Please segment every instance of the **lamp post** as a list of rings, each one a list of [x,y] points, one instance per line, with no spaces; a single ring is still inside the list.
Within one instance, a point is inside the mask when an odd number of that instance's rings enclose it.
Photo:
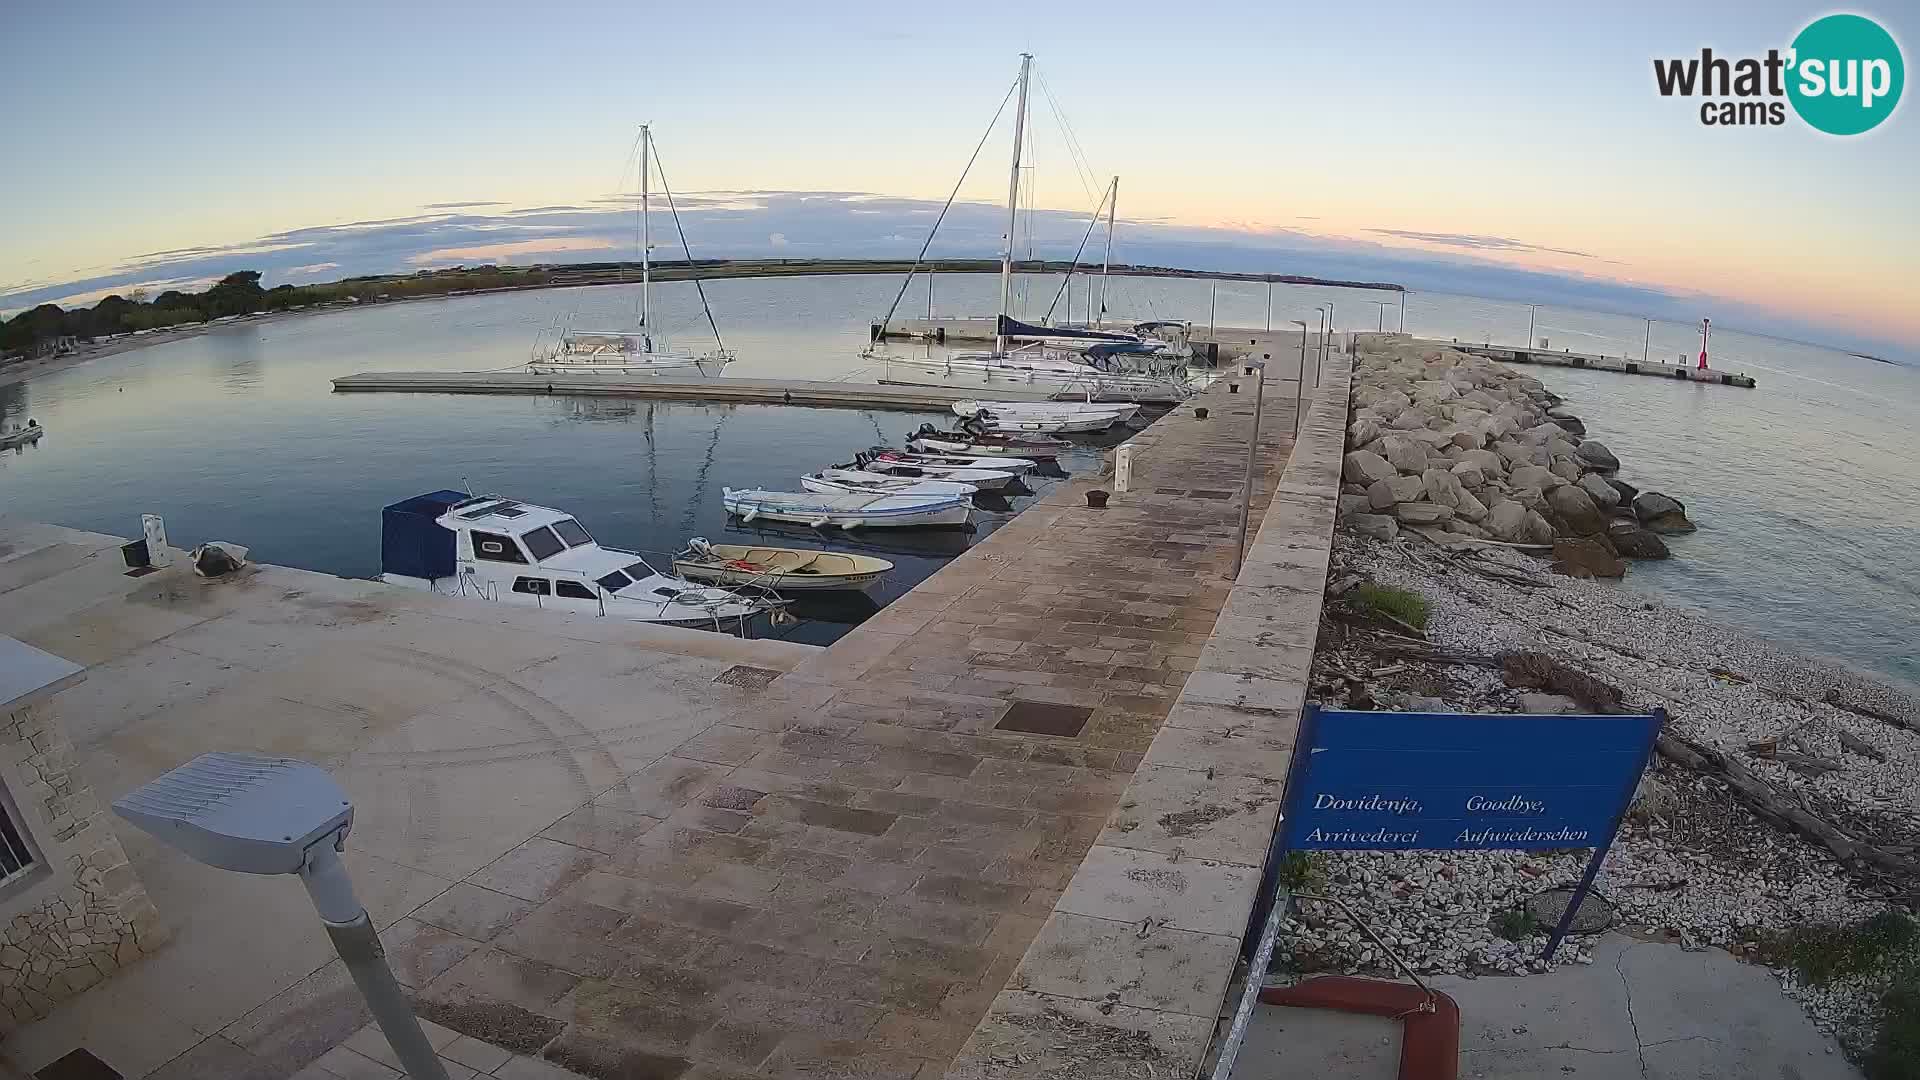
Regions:
[[[1296,398],[1296,419],[1293,437],[1298,438],[1306,395],[1305,365],[1306,367],[1308,323],[1303,320],[1289,320],[1290,324],[1299,326],[1301,331],[1299,369],[1297,382],[1298,390]],[[1317,362],[1314,383],[1317,387],[1319,366]]]
[[[1650,345],[1651,319],[1647,317],[1645,337],[1643,341],[1643,364],[1649,362],[1650,356]]]
[[[1384,332],[1384,310],[1387,305],[1384,301],[1358,301],[1378,307],[1378,317],[1376,332]]]
[[[1405,290],[1402,290],[1399,295],[1399,322],[1397,332],[1405,333],[1405,302],[1407,294]]]
[[[1529,305],[1529,328],[1525,344],[1526,349],[1530,351],[1534,348],[1535,316],[1537,305]]]
[[[1331,304],[1316,305],[1316,312],[1320,317],[1320,324],[1318,340],[1316,346],[1320,358],[1324,357],[1328,337],[1331,331]]]
[[[1250,504],[1253,487],[1263,399],[1265,361],[1249,359],[1245,366],[1252,369],[1256,390],[1239,517],[1238,536],[1232,578],[1236,581],[1243,565],[1250,514]]]
[[[1267,301],[1266,332],[1271,332],[1273,306],[1273,283],[1270,279],[1267,283]]]
[[[1210,314],[1209,319],[1210,337],[1217,340],[1217,282],[1213,282],[1210,287]]]
[[[326,931],[394,1053],[412,1080],[448,1080],[447,1074],[416,1019],[412,1007],[388,965],[367,911],[357,898],[340,855],[353,822],[353,806],[335,781],[320,768],[296,759],[216,752],[201,755],[113,802],[114,812],[131,824],[203,864],[240,873],[298,876],[306,888]]]

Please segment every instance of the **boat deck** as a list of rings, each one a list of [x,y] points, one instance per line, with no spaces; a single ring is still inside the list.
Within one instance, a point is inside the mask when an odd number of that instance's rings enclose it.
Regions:
[[[979,388],[949,388],[846,382],[734,378],[673,379],[654,376],[550,376],[511,371],[447,372],[364,372],[332,380],[335,392],[376,392],[575,395],[598,395],[721,403],[742,403],[910,411],[947,411],[953,402],[982,396]],[[993,397],[1006,400],[1048,401],[1047,395],[995,388]]]

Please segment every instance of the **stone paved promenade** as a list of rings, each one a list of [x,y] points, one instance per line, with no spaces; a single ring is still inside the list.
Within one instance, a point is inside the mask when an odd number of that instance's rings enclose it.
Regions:
[[[1137,437],[1132,489],[1098,512],[1083,504],[1094,477],[1067,483],[842,641],[775,681],[762,697],[636,773],[415,913],[413,938],[395,949],[421,987],[426,1015],[452,1028],[597,1076],[730,1076],[939,1077],[1002,989],[1107,820],[1204,646],[1226,593],[1251,411],[1249,397],[1217,390],[1198,400],[1212,415],[1199,421],[1188,404]],[[1267,398],[1258,490],[1271,490],[1289,449],[1295,402],[1277,393]]]

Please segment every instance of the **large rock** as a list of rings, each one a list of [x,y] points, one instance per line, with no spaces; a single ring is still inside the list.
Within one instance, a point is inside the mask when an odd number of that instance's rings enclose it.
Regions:
[[[1511,468],[1532,465],[1545,466],[1550,460],[1542,446],[1522,443],[1508,439],[1502,439],[1494,444],[1492,448]]]
[[[1591,468],[1604,471],[1613,471],[1619,469],[1620,463],[1613,453],[1603,444],[1594,440],[1588,440],[1581,443],[1575,453],[1576,460]]]
[[[1394,518],[1382,515],[1362,514],[1355,514],[1347,520],[1347,524],[1355,533],[1383,540],[1394,540],[1398,534],[1398,525]]]
[[[1564,485],[1547,492],[1546,496],[1555,516],[1569,534],[1577,536],[1604,535],[1608,521],[1585,491],[1574,485]]]
[[[1527,516],[1523,542],[1544,546],[1553,543],[1555,539],[1555,532],[1551,523],[1540,512],[1529,510]]]
[[[1559,426],[1570,434],[1581,436],[1585,436],[1587,432],[1585,425],[1578,417],[1569,415],[1563,416],[1549,415],[1550,420]]]
[[[1348,445],[1352,447],[1362,447],[1381,436],[1381,427],[1376,421],[1369,419],[1356,419],[1348,428]]]
[[[1386,437],[1384,454],[1387,461],[1400,473],[1419,475],[1428,467],[1429,457],[1426,446],[1418,440],[1402,435],[1395,435]]]
[[[1395,518],[1403,524],[1412,525],[1440,525],[1453,518],[1455,512],[1451,508],[1427,502],[1404,502],[1396,505],[1393,512]]]
[[[1578,486],[1589,495],[1601,510],[1610,511],[1621,502],[1620,494],[1598,474],[1588,473],[1578,479]]]
[[[1491,478],[1504,475],[1507,467],[1500,455],[1490,450],[1467,450],[1460,457],[1461,462],[1477,466],[1485,476]]]
[[[1553,542],[1553,569],[1570,576],[1615,578],[1625,576],[1625,565],[1603,540],[1592,537],[1560,537]]]
[[[1472,522],[1478,522],[1484,519],[1488,511],[1484,503],[1472,492],[1463,490],[1460,495],[1458,504],[1454,507],[1457,518]]]
[[[1617,520],[1610,523],[1607,537],[1622,557],[1641,559],[1666,559],[1672,553],[1657,534],[1632,522]]]
[[[1482,523],[1496,539],[1513,543],[1527,543],[1527,517],[1529,512],[1524,504],[1514,501],[1507,501],[1494,506]]]
[[[1338,512],[1338,517],[1344,519],[1354,514],[1361,514],[1368,513],[1372,508],[1369,497],[1363,494],[1359,495],[1343,494],[1339,497]]]
[[[1557,456],[1552,459],[1549,468],[1552,473],[1568,483],[1574,483],[1580,478],[1582,471],[1580,467],[1570,456]]]
[[[1420,479],[1428,499],[1436,504],[1456,509],[1461,498],[1465,493],[1462,483],[1448,471],[1441,468],[1429,468],[1422,473]]]
[[[1545,492],[1565,484],[1565,479],[1549,468],[1541,466],[1525,465],[1512,470],[1507,480],[1515,488],[1535,488]]]
[[[1634,486],[1611,476],[1602,477],[1616,492],[1620,496],[1619,503],[1629,508],[1634,499],[1639,495],[1639,490]]]
[[[1655,532],[1672,534],[1693,532],[1697,528],[1686,516],[1684,505],[1678,500],[1659,492],[1640,492],[1633,500],[1632,505],[1635,516],[1644,527]]]
[[[1419,408],[1409,408],[1396,416],[1389,422],[1388,428],[1397,431],[1423,430],[1427,425],[1427,418]]]
[[[1367,450],[1355,450],[1347,453],[1343,460],[1343,478],[1356,483],[1365,484],[1398,475],[1398,471],[1384,458]]]
[[[1471,489],[1484,486],[1487,481],[1487,476],[1480,466],[1468,460],[1464,458],[1450,467],[1450,471],[1463,487]]]
[[[1426,491],[1420,476],[1396,476],[1389,479],[1377,481],[1369,487],[1367,495],[1372,510],[1389,511],[1397,503],[1419,500]]]

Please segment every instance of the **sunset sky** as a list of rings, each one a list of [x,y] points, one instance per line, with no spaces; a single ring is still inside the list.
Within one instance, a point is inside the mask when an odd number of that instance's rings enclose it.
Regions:
[[[1444,257],[1728,300],[1813,325],[1920,350],[1920,304],[1913,303],[1919,232],[1920,130],[1909,102],[1875,132],[1846,140],[1819,135],[1791,116],[1784,127],[1704,128],[1694,102],[1657,96],[1652,57],[1765,54],[1829,8],[1801,3],[1561,5],[1370,2],[1365,4],[644,4],[50,4],[9,4],[0,85],[10,145],[0,182],[0,310],[152,277],[156,252],[229,247],[237,268],[258,239],[317,226],[554,206],[607,209],[638,122],[652,121],[676,192],[859,192],[942,200],[1011,82],[1021,49],[1036,53],[1037,206],[1085,211],[1108,175],[1120,174],[1123,218],[1278,245]],[[467,261],[626,256],[556,229],[445,248]],[[1005,126],[983,152],[962,196],[986,204],[1005,198]],[[1910,6],[1849,8],[1878,19],[1910,50],[1920,27]],[[1054,109],[1058,106],[1093,172],[1084,187]],[[323,279],[338,261],[315,247],[305,280]],[[377,269],[417,269],[428,247]],[[790,230],[784,219],[765,228],[769,252]],[[1297,269],[1276,253],[1272,272]]]

